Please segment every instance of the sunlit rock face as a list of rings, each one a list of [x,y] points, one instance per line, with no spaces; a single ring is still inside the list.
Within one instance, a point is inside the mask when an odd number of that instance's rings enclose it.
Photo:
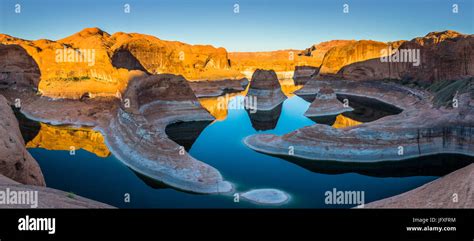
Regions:
[[[279,82],[275,72],[272,70],[264,70],[258,69],[253,74],[247,96],[251,98],[256,98],[257,102],[257,110],[270,110],[274,108],[283,102],[287,98],[281,90],[281,86]]]
[[[18,45],[6,45],[0,44],[0,88],[20,87],[37,88],[39,83],[40,77],[40,71],[38,66],[34,59],[28,54],[24,48]]]
[[[302,50],[276,50],[278,51],[258,52],[230,52],[229,56],[232,68],[244,74],[247,78],[251,78],[253,74],[257,69],[274,70],[279,79],[292,79],[296,66],[311,66],[318,67],[321,62],[314,58],[300,54]]]
[[[112,35],[110,38],[114,52],[114,59],[123,67],[129,69],[142,69],[152,74],[167,73],[183,75],[186,79],[195,80],[208,80],[230,78],[242,76],[239,72],[230,70],[230,66],[226,50],[223,48],[218,48],[208,45],[191,45],[176,41],[166,41],[152,36],[134,33],[127,34],[119,32]],[[136,61],[129,61],[121,59],[130,57],[131,56],[135,57]]]
[[[7,100],[0,94],[0,174],[1,174],[18,182],[25,184],[44,186],[45,184],[44,177],[38,164],[28,152],[26,149],[19,127],[18,122]]]
[[[419,65],[409,62],[398,62],[394,61],[384,62],[379,58],[351,64],[346,66],[340,70],[339,74],[342,78],[352,80],[383,79],[395,79],[413,81],[415,80],[430,83],[441,80],[454,80],[474,76],[474,35],[464,35],[450,30],[442,32],[432,32],[423,37],[419,37],[409,41],[405,42],[399,47],[399,51],[408,51],[419,50]]]
[[[31,82],[38,86],[40,93],[51,97],[80,99],[83,95],[93,96],[115,96],[124,91],[129,80],[146,72],[151,73],[168,73],[181,74],[187,78],[198,80],[236,78],[244,76],[237,71],[231,70],[226,50],[222,48],[217,48],[207,45],[190,45],[174,41],[164,41],[152,36],[137,34],[118,33],[111,35],[97,28],[87,28],[66,38],[54,41],[44,39],[33,41],[13,37],[0,33],[0,43],[8,45],[20,45],[34,61],[39,68],[41,76],[29,76]],[[24,63],[17,61],[23,56],[19,54],[12,60],[16,61],[24,68],[33,63]],[[2,72],[15,72],[15,63]],[[6,78],[3,73],[0,80]]]
[[[27,148],[42,148],[50,150],[62,150],[67,151],[83,149],[100,157],[109,157],[110,152],[105,144],[102,134],[89,128],[79,128],[60,126],[54,126],[41,123],[41,127],[39,133],[30,141],[26,145]]]
[[[353,63],[381,57],[386,49],[391,45],[395,50],[399,43],[388,44],[383,42],[379,42],[370,40],[359,40],[361,41],[349,42],[346,44],[339,45],[328,50],[323,59],[319,72],[320,75],[327,74],[336,74],[341,68],[345,66]]]

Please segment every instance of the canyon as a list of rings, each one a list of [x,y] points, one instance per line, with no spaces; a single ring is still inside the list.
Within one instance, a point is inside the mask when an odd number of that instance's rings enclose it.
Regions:
[[[70,147],[87,150],[101,157],[113,155],[134,172],[186,192],[229,196],[240,187],[225,179],[218,169],[190,155],[184,147],[172,140],[165,130],[169,125],[190,122],[224,120],[227,115],[227,108],[220,108],[218,97],[239,93],[257,99],[257,113],[248,112],[248,117],[255,130],[270,130],[276,127],[285,100],[294,95],[311,102],[305,114],[309,117],[332,117],[331,124],[312,124],[282,135],[259,133],[246,137],[243,141],[246,146],[258,152],[283,158],[299,158],[303,162],[330,161],[349,163],[375,164],[381,162],[398,162],[409,159],[440,154],[461,154],[470,157],[474,156],[473,127],[474,114],[473,59],[474,36],[450,31],[428,33],[425,37],[385,43],[371,40],[335,40],[314,45],[305,50],[285,50],[269,52],[233,52],[207,45],[191,45],[175,41],[166,41],[150,35],[118,32],[111,35],[98,28],[88,28],[68,37],[55,41],[43,39],[32,41],[1,34],[0,39],[0,129],[2,136],[0,171],[3,186],[14,185],[20,189],[30,185],[52,195],[52,202],[43,206],[71,207],[75,205],[87,207],[110,207],[81,198],[79,204],[63,198],[63,193],[47,188],[40,167],[26,149],[38,147],[54,150],[66,150]],[[342,115],[355,109],[342,104],[341,99],[384,103],[394,112],[368,121]],[[278,189],[264,188],[243,192],[243,199],[260,204],[284,204],[290,201],[290,194]],[[386,50],[420,49],[421,64],[382,62]],[[17,111],[29,119],[42,122],[36,134],[28,142],[24,141],[19,129],[18,121],[10,107],[16,105]],[[458,178],[469,179],[459,192],[469,192],[473,178],[471,165],[452,175],[426,185],[437,187],[448,187]],[[84,51],[93,50],[94,61],[70,62],[56,58],[58,49],[70,50],[87,60],[91,56]],[[426,207],[419,195],[426,196],[424,187],[399,198],[418,200],[415,206]],[[429,202],[439,202],[443,207],[442,192],[435,192]],[[51,136],[62,136],[72,142],[46,142]],[[372,207],[394,206],[394,200],[375,202]],[[464,200],[459,206],[471,207],[474,203]],[[396,207],[408,207],[411,201],[405,201]]]

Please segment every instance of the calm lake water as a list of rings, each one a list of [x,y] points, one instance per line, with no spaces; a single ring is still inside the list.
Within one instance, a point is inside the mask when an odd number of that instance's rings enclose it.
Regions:
[[[446,165],[447,161],[459,160],[460,156],[452,155],[430,157],[414,161],[394,164],[384,164],[367,166],[353,165],[340,165],[336,163],[289,160],[256,152],[246,147],[241,140],[247,136],[257,133],[271,133],[281,135],[305,126],[316,123],[303,115],[310,103],[297,96],[293,96],[285,101],[277,110],[270,113],[257,113],[252,115],[245,110],[228,110],[227,118],[209,123],[178,123],[167,128],[167,133],[178,143],[186,147],[192,156],[217,168],[227,180],[234,184],[238,193],[258,188],[276,188],[291,194],[291,202],[279,207],[296,208],[347,208],[355,205],[328,205],[324,203],[326,191],[331,191],[335,188],[341,191],[365,191],[365,203],[405,192],[435,179],[439,176],[458,168],[466,163]],[[40,165],[46,180],[47,186],[73,193],[122,208],[230,208],[267,207],[250,203],[242,200],[236,204],[232,195],[200,195],[179,191],[138,175],[111,155],[104,157],[82,149],[77,151],[71,156],[68,149],[56,150],[48,150],[44,148],[29,148],[30,152]],[[28,140],[34,139],[30,132],[23,131]],[[123,198],[126,193],[130,194],[130,202],[126,203]],[[25,131],[35,124],[21,124]],[[433,163],[431,168],[425,168],[428,162]],[[230,101],[240,101],[238,96]],[[360,116],[360,111],[354,113]]]

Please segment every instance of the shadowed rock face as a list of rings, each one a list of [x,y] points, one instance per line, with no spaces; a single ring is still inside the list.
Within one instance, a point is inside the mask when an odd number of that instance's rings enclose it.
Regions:
[[[36,89],[38,86],[40,78],[40,71],[38,66],[34,59],[19,45],[6,45],[0,44],[0,88],[23,87],[27,87]]]
[[[6,99],[0,94],[0,136],[1,140],[0,149],[0,174],[4,175],[18,182],[25,184],[44,186],[45,182],[40,168],[38,164],[28,152],[25,147],[25,144],[21,135],[18,123],[12,110]]]
[[[275,73],[273,70],[264,70],[258,69],[253,74],[248,93],[247,92],[247,97],[256,98],[257,102],[257,110],[270,110],[274,108],[283,102],[286,98],[286,97],[281,90],[281,86]]]
[[[399,51],[410,50],[420,50],[420,66],[415,66],[410,62],[382,62],[380,58],[354,63],[346,66],[339,71],[338,75],[345,79],[354,80],[398,79],[412,81],[416,80],[431,83],[441,80],[452,80],[459,79],[474,75],[474,35],[465,35],[452,31],[446,31],[442,32],[432,32],[423,37],[413,39],[404,43],[400,46]]]

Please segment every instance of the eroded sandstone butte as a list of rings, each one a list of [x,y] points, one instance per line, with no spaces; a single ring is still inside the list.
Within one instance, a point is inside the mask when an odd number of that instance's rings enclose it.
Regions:
[[[2,54],[2,56],[13,56],[11,61],[2,62],[3,68],[2,79],[13,77],[13,73],[17,73],[18,66],[36,74],[37,72],[32,66],[37,65],[41,76],[32,75],[27,78],[38,86],[39,91],[45,95],[53,97],[78,98],[86,94],[90,96],[114,96],[124,91],[129,80],[144,72],[153,74],[164,73],[180,74],[191,80],[208,80],[243,77],[238,71],[230,69],[229,61],[226,50],[222,48],[217,48],[207,45],[191,45],[175,41],[167,41],[148,35],[132,33],[128,34],[120,32],[111,35],[97,28],[87,28],[66,38],[55,41],[43,39],[33,41],[0,34],[0,43],[7,45],[18,45],[28,54],[35,63],[24,58],[19,62],[18,58],[24,55],[18,53],[21,49],[7,49],[10,53]]]
[[[252,98],[256,99],[257,105],[257,110],[261,110],[265,111],[273,109],[277,106],[281,104],[287,97],[283,93],[279,82],[276,73],[272,70],[267,70],[257,69],[254,73],[251,80],[250,84],[249,89],[246,96],[248,98]]]
[[[3,175],[23,184],[45,186],[45,180],[38,164],[29,153],[26,149],[24,141],[19,128],[18,122],[12,110],[8,101],[0,94],[0,135],[1,139],[0,143],[0,176]]]
[[[450,30],[441,32],[432,32],[423,37],[414,38],[410,41],[405,42],[399,47],[399,51],[420,50],[420,63],[417,67],[411,62],[383,62],[378,58],[351,64],[346,66],[339,71],[339,75],[345,79],[354,80],[393,79],[413,81],[414,80],[425,82],[429,84],[441,80],[453,80],[465,78],[474,75],[474,35],[465,35]]]

